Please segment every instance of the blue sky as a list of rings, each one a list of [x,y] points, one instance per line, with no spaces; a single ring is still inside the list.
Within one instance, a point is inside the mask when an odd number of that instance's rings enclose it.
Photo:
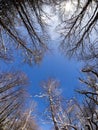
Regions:
[[[39,65],[36,65],[30,66],[26,64],[19,63],[20,59],[17,58],[15,62],[11,64],[7,65],[7,64],[2,63],[2,65],[0,69],[9,71],[14,69],[18,70],[17,69],[24,71],[27,75],[29,77],[30,85],[28,88],[28,92],[32,95],[33,99],[37,102],[37,110],[40,114],[42,110],[43,111],[46,106],[45,101],[39,98],[34,96],[35,95],[40,93],[41,92],[41,88],[40,85],[43,80],[47,80],[48,78],[52,78],[56,79],[60,81],[60,85],[62,90],[62,93],[66,99],[71,98],[75,96],[75,94],[74,90],[78,87],[79,87],[79,83],[78,78],[80,75],[80,69],[82,65],[82,63],[77,61],[78,60],[71,58],[73,59],[68,59],[68,57],[66,57],[57,49],[59,42],[58,38],[59,36],[55,29],[59,21],[57,16],[53,15],[53,17],[54,19],[48,21],[51,26],[52,27],[47,29],[49,29],[49,34],[51,38],[51,39],[50,43],[49,43],[52,48],[52,52],[47,52],[44,57],[42,61]],[[51,126],[47,124],[46,125],[40,122],[38,123],[40,123],[43,130],[50,130],[50,128]],[[23,36],[27,35],[27,32],[22,30],[24,30],[24,28],[20,28],[22,29],[20,30]],[[40,118],[40,115],[39,116]]]
[[[30,81],[29,93],[34,97],[33,98],[37,103],[37,110],[41,115],[41,112],[45,109],[46,105],[45,100],[43,99],[38,98],[33,96],[36,95],[42,92],[41,87],[40,85],[43,80],[47,80],[49,78],[53,78],[59,80],[61,85],[62,92],[65,98],[69,99],[75,96],[75,94],[74,90],[81,85],[79,85],[78,77],[79,77],[81,73],[80,74],[80,69],[82,65],[82,63],[77,61],[76,59],[69,59],[63,55],[57,50],[57,49],[52,52],[54,53],[47,53],[44,58],[40,65],[36,65],[32,66],[27,65],[19,64],[19,68],[23,70],[28,76]],[[43,130],[45,129],[46,130],[50,129],[47,123],[46,125],[42,123],[41,122],[41,126],[43,127]]]
[[[2,64],[0,67],[0,69],[6,71],[6,70],[9,71],[12,69],[13,70],[21,70],[25,72],[29,78],[30,84],[29,88],[28,86],[28,91],[32,96],[33,97],[32,99],[36,101],[38,105],[37,106],[37,110],[41,115],[41,113],[44,109],[46,106],[45,101],[37,97],[34,97],[34,95],[38,94],[41,92],[41,88],[40,85],[43,80],[47,80],[48,78],[52,78],[56,79],[60,81],[60,85],[62,90],[62,92],[65,98],[71,98],[75,96],[75,94],[74,90],[78,87],[79,87],[79,83],[78,78],[80,75],[81,74],[80,71],[82,64],[82,63],[77,61],[76,59],[72,58],[73,59],[68,59],[68,57],[66,57],[62,54],[61,53],[57,48],[59,44],[59,41],[57,40],[56,39],[58,35],[58,34],[55,33],[54,30],[50,30],[50,35],[51,33],[52,38],[52,39],[49,43],[52,49],[52,51],[51,52],[47,52],[44,57],[41,63],[38,65],[29,66],[28,64],[24,64],[19,62],[21,60],[17,58],[15,62],[8,65],[9,64],[3,64],[5,63],[1,62]],[[50,130],[50,128],[51,126],[47,124],[43,124],[42,122],[38,122],[40,123],[43,130]],[[54,33],[54,36],[52,36],[53,35]],[[40,115],[39,116],[40,118]]]
[[[48,78],[52,78],[56,79],[60,81],[62,87],[67,94],[66,96],[68,97],[72,96],[74,94],[73,91],[77,86],[78,88],[78,83],[79,83],[77,79],[78,78],[80,74],[80,70],[82,63],[79,62],[75,59],[69,59],[62,54],[58,51],[53,51],[53,53],[50,53],[46,54],[42,61],[39,65],[35,65],[31,66],[23,64],[18,64],[17,67],[18,68],[21,70],[23,70],[28,76],[30,80],[31,87],[30,91],[31,95],[33,92],[35,93],[39,91],[40,93],[40,84],[43,80],[47,80]],[[70,93],[69,91],[70,89]],[[71,94],[72,92],[72,95]]]
[[[50,19],[43,15],[42,18],[43,24],[45,21],[48,25],[46,30],[48,33],[50,37],[49,41],[46,42],[49,43],[49,47],[53,50],[50,52],[46,52],[46,53],[43,59],[39,65],[34,65],[30,66],[27,64],[21,62],[21,56],[17,55],[20,52],[17,52],[14,54],[16,58],[16,60],[10,64],[4,63],[1,60],[0,63],[0,71],[20,70],[21,70],[24,72],[25,72],[29,79],[30,84],[27,91],[28,91],[31,96],[32,94],[32,100],[34,100],[37,104],[36,109],[39,119],[38,121],[42,130],[49,130],[51,129],[51,125],[42,122],[42,120],[41,115],[47,105],[47,104],[46,100],[43,99],[36,96],[34,95],[39,95],[42,91],[41,87],[41,83],[42,81],[46,81],[50,78],[52,78],[57,79],[60,83],[62,94],[65,98],[65,99],[69,99],[75,97],[79,100],[82,98],[77,96],[75,90],[76,89],[80,87],[80,83],[78,79],[80,77],[82,77],[81,70],[82,67],[84,63],[79,61],[78,61],[74,58],[69,59],[68,57],[61,53],[58,47],[60,43],[60,33],[59,35],[57,26],[61,23],[60,19],[56,13],[49,5],[45,6],[47,5],[43,6],[44,11],[50,15]],[[27,43],[31,43],[27,30],[24,27],[24,25],[17,25],[16,28],[17,30],[21,35],[18,36],[25,38]],[[67,15],[69,16],[71,12],[69,11],[73,11],[71,4],[66,4],[66,2],[64,3],[62,3],[62,12],[66,9]],[[36,22],[37,21],[35,17],[35,21],[39,34],[41,34],[42,35],[40,31],[40,28]],[[92,42],[94,37],[91,38]],[[97,36],[95,35],[94,35],[95,37]]]

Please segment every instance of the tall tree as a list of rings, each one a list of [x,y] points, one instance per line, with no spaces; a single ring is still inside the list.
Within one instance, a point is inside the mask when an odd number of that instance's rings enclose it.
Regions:
[[[45,118],[47,115],[48,119],[48,120],[52,121],[54,125],[54,129],[57,130],[81,130],[79,129],[88,130],[97,130],[98,128],[98,96],[97,91],[98,87],[97,84],[98,76],[95,70],[94,70],[89,67],[90,68],[83,68],[85,69],[81,70],[89,75],[89,78],[86,78],[86,80],[84,80],[80,78],[78,79],[84,84],[85,88],[84,86],[85,89],[77,90],[78,93],[82,95],[83,102],[82,100],[81,103],[76,99],[65,100],[59,88],[59,83],[57,80],[53,79],[49,79],[49,80],[42,83],[43,93],[43,94],[38,97],[42,97],[47,98],[47,103],[48,105],[47,112],[45,112]]]
[[[57,91],[55,91],[58,86],[58,82],[55,80],[49,79],[51,80],[46,81],[48,82],[43,82],[42,85],[44,91],[45,91],[44,95],[45,93],[47,98],[48,98],[49,106],[50,111],[52,120],[54,124],[54,128],[55,130],[59,130],[58,124],[56,118],[56,114],[57,100],[59,97],[56,97],[58,96],[54,93]]]
[[[46,32],[44,33],[43,31],[44,27],[42,23],[41,16],[43,13],[42,5],[44,2],[45,1],[26,0],[27,1],[21,0],[13,0],[9,1],[5,0],[1,0],[0,3],[1,16],[0,19],[0,34],[1,32],[0,39],[1,40],[0,47],[1,48],[0,50],[1,58],[7,59],[8,56],[9,58],[9,51],[13,52],[12,55],[15,51],[15,49],[20,50],[21,53],[24,59],[28,62],[40,62],[42,58],[44,53],[48,48],[46,43],[47,37]]]
[[[62,21],[61,28],[61,35],[63,38],[63,40],[61,44],[61,47],[64,52],[70,55],[76,54],[79,59],[81,59],[81,58],[86,60],[93,59],[97,61],[96,59],[98,59],[98,1],[96,0],[72,0],[66,1],[68,0],[64,0],[62,1],[59,7],[60,13],[60,17]],[[67,10],[68,7],[68,12]]]
[[[78,128],[75,124],[76,122],[80,122],[79,121],[78,117],[76,117],[77,112],[79,112],[80,111],[77,104],[76,103],[73,99],[66,101],[68,100],[65,100],[61,93],[61,91],[59,87],[59,82],[57,80],[53,79],[49,79],[49,80],[42,83],[42,87],[44,92],[40,97],[45,97],[47,98],[48,106],[50,108],[46,109],[49,110],[45,113],[48,118],[48,120],[51,120],[52,121],[54,125],[54,129],[57,130],[72,130],[70,129],[78,130]]]
[[[89,78],[83,79],[80,78],[80,81],[87,87],[83,90],[84,89],[78,90],[79,93],[83,95],[84,99],[84,103],[82,104],[84,104],[82,108],[82,113],[81,117],[83,117],[85,124],[84,122],[85,126],[86,129],[86,127],[90,130],[97,130],[98,128],[98,74],[96,70],[90,66],[88,67],[86,67],[82,69],[82,72],[86,73],[88,77]]]
[[[15,130],[17,129],[22,130],[22,128],[27,129],[28,126],[28,130],[34,130],[33,126],[32,124],[31,127],[33,128],[29,128],[28,124],[29,125],[31,124],[30,119],[31,118],[33,124],[34,120],[33,122],[32,114],[34,106],[34,105],[31,106],[29,104],[30,100],[29,96],[26,90],[26,86],[28,85],[28,81],[26,75],[24,73],[20,72],[8,72],[1,74],[0,75],[0,129],[2,128],[4,130],[9,130],[7,129]],[[26,105],[26,104],[28,104],[28,108]],[[28,115],[25,113],[29,113]],[[29,108],[29,105],[31,107]],[[36,127],[35,127],[36,129],[38,128]],[[34,124],[36,125],[35,122]]]

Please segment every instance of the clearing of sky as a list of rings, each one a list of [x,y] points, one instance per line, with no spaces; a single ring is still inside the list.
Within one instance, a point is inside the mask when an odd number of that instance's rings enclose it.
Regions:
[[[84,122],[88,121],[83,128],[84,130],[87,126],[91,128],[95,124],[94,128],[98,128],[95,121],[98,120],[96,117],[96,113],[98,112],[98,101],[96,101],[98,95],[97,91],[98,87],[98,75],[97,71],[98,67],[98,37],[96,41],[97,36],[95,33],[97,29],[98,25],[96,21],[98,14],[98,8],[91,10],[93,6],[94,7],[98,7],[96,5],[97,1],[95,0],[89,3],[89,1],[85,4],[86,0],[82,1],[72,0],[58,1],[56,2],[52,1],[52,7],[47,1],[40,4],[37,0],[33,6],[32,1],[28,0],[26,2],[21,0],[13,4],[11,8],[15,11],[13,11],[7,8],[3,9],[3,5],[2,9],[5,13],[7,9],[7,15],[2,13],[0,21],[0,34],[1,32],[0,41],[0,87],[0,91],[1,93],[0,98],[2,108],[0,109],[2,118],[0,123],[0,130],[4,127],[4,130],[7,130],[7,126],[15,128],[12,119],[16,122],[15,127],[23,120],[23,125],[21,130],[29,130],[28,128],[31,124],[32,120],[36,129],[35,121],[39,126],[39,130],[63,130],[67,129],[72,128],[69,130],[77,129],[81,129]],[[8,3],[1,1],[0,6],[5,4],[4,7],[10,6],[8,1]],[[11,119],[11,125],[8,124],[5,128],[2,123],[10,122],[9,119]],[[22,105],[23,99],[26,99],[25,103]],[[85,100],[84,105],[82,102],[85,96]],[[18,105],[20,106],[19,110],[17,114]],[[94,113],[89,113],[92,109]],[[94,124],[92,122],[88,123],[93,119]],[[74,90],[80,90],[77,92]],[[89,108],[89,102],[91,106]],[[11,115],[9,114],[11,109]],[[7,119],[4,119],[7,115]],[[82,94],[84,96],[79,96]],[[25,81],[28,80],[28,83]],[[92,7],[90,5],[92,3]],[[13,8],[15,5],[15,9]]]

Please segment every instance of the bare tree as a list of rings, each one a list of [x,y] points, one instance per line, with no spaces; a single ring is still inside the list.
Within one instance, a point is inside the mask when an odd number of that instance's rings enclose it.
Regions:
[[[27,62],[35,62],[39,63],[41,60],[44,54],[44,53],[48,48],[46,43],[47,39],[47,35],[46,32],[43,32],[44,27],[41,18],[41,16],[44,12],[42,8],[42,4],[44,4],[44,1],[34,0],[35,1],[28,0],[30,1],[18,0],[13,0],[9,1],[5,0],[1,0],[0,3],[1,16],[0,19],[0,32],[1,42],[0,44],[1,48],[0,50],[1,58],[7,59],[7,55],[9,58],[9,51],[13,52],[14,55],[15,49],[20,50],[21,50],[22,55]]]
[[[79,53],[83,59],[97,59],[98,57],[98,41],[97,34],[98,9],[98,1],[96,0],[72,0],[68,1],[64,0],[60,1],[59,0],[55,2],[54,0],[32,0],[25,1],[23,0],[15,0],[9,1],[5,0],[1,0],[0,3],[1,16],[0,20],[0,24],[1,42],[0,57],[2,57],[7,60],[8,53],[12,50],[17,48],[17,50],[21,49],[23,51],[21,52],[27,62],[40,62],[44,54],[44,53],[48,48],[46,43],[47,39],[46,31],[44,29],[44,25],[42,21],[42,15],[45,14],[43,7],[44,3],[54,7],[56,6],[59,10],[60,18],[62,19],[62,23],[61,25],[62,29],[60,28],[61,32],[61,36],[65,37],[64,38],[62,43],[61,44],[61,48],[65,51],[63,52],[68,52],[71,56],[74,52],[75,53],[80,57]],[[69,12],[66,11],[66,5],[69,1],[75,7]],[[23,32],[27,33],[26,34],[25,36],[23,35],[21,27],[23,27]],[[8,41],[10,42],[10,46],[7,45]],[[18,27],[17,29],[17,25],[18,23]],[[13,46],[13,42],[15,43]],[[92,37],[93,34],[93,39]],[[6,41],[5,39],[6,36]]]
[[[88,78],[87,79],[83,79],[79,78],[80,81],[85,85],[86,85],[86,88],[83,90],[78,90],[79,93],[83,95],[84,99],[84,103],[82,104],[84,104],[82,108],[82,116],[80,117],[84,117],[83,118],[86,123],[85,122],[85,127],[86,127],[90,130],[97,130],[98,128],[98,74],[96,70],[91,67],[86,67],[82,69],[82,72],[86,73],[88,76]]]
[[[86,60],[93,59],[98,59],[98,35],[97,37],[98,31],[98,1],[96,0],[71,0],[67,1],[63,0],[63,4],[62,6],[62,1],[59,7],[60,13],[60,17],[62,21],[61,28],[61,37],[63,37],[63,42],[62,40],[61,46],[62,50],[67,54],[71,56],[75,53],[80,60],[81,58]],[[66,10],[67,6],[66,8],[68,2],[70,2],[70,9],[68,13]]]
[[[85,90],[81,89],[76,91],[83,96],[82,98],[84,99],[83,102],[79,103],[77,99],[75,99],[65,100],[61,93],[60,89],[59,88],[59,83],[57,80],[51,79],[42,83],[43,93],[43,94],[38,97],[46,97],[47,99],[48,107],[50,108],[47,108],[47,112],[45,112],[45,117],[47,114],[48,120],[52,121],[54,125],[54,129],[57,130],[83,130],[97,130],[98,128],[98,96],[97,91],[98,87],[97,84],[98,76],[96,70],[95,70],[90,67],[86,68],[82,69],[84,70],[81,70],[89,75],[89,78],[85,80],[84,80],[80,78],[79,79],[85,86],[86,87]]]
[[[30,102],[31,104],[30,105],[28,104],[29,105],[27,109],[26,107],[26,110],[21,111],[21,112],[18,119],[16,120],[14,120],[13,128],[12,126],[11,129],[15,130],[19,129],[20,130],[38,130],[39,128],[36,122],[35,121],[35,117],[33,116],[34,114],[33,115],[34,111],[34,106],[35,106],[34,102]],[[8,126],[7,125],[5,129],[6,130],[8,129],[8,127],[9,126],[12,121],[13,123],[13,119],[8,119],[10,120],[9,124],[7,124]]]
[[[7,130],[9,129],[14,130],[18,129],[21,130],[27,128],[25,129],[32,130],[36,130],[32,127],[34,126],[33,123],[35,124],[32,117],[33,108],[35,108],[29,105],[29,103],[30,101],[28,93],[26,91],[26,86],[28,85],[28,81],[26,75],[24,73],[20,72],[10,72],[6,73],[8,72],[1,74],[0,75],[0,128],[5,129],[3,130]],[[29,129],[29,125],[30,123],[31,125],[30,118],[32,119],[32,124]],[[26,105],[28,101],[28,107]],[[30,109],[29,107],[30,106]]]
[[[57,108],[59,104],[57,104],[58,100],[58,98],[56,94],[54,93],[57,91],[55,91],[58,86],[58,82],[55,80],[49,79],[51,80],[46,81],[48,82],[43,82],[42,84],[43,90],[46,92],[44,93],[48,99],[50,112],[51,114],[52,122],[53,120],[55,130],[59,130],[58,123],[56,119],[56,113],[57,111],[56,106]]]
[[[78,130],[78,126],[74,123],[80,122],[79,121],[78,115],[77,117],[76,115],[80,110],[78,106],[74,100],[73,99],[66,101],[68,100],[63,99],[63,97],[61,93],[61,91],[59,87],[59,83],[58,81],[53,79],[49,79],[48,81],[42,83],[42,87],[44,92],[45,93],[41,95],[41,97],[45,97],[47,98],[48,106],[47,112],[45,112],[45,116],[49,117],[48,118],[48,120],[52,120],[52,121],[54,125],[54,129],[57,130],[70,130],[75,129],[73,130]]]

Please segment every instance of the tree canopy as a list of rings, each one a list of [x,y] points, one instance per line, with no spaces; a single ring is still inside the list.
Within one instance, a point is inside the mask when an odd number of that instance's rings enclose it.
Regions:
[[[47,114],[48,119],[52,122],[54,126],[53,129],[56,130],[97,130],[98,128],[98,0],[43,0],[0,0],[0,61],[6,61],[10,63],[9,61],[13,61],[19,57],[24,63],[37,64],[41,62],[46,52],[51,49],[48,44],[51,40],[47,31],[48,25],[47,21],[43,23],[43,17],[44,15],[47,19],[51,19],[49,13],[42,7],[47,5],[52,8],[55,13],[59,19],[60,23],[55,30],[60,34],[60,45],[59,47],[63,53],[69,56],[74,57],[74,55],[77,59],[88,62],[82,69],[83,72],[86,78],[78,78],[85,88],[76,90],[83,98],[83,102],[79,103],[77,99],[73,99],[66,101],[60,91],[59,88],[60,85],[58,81],[54,79],[49,79],[48,81],[44,81],[41,86],[43,91],[44,97],[46,97],[48,105]],[[0,73],[0,130],[9,130],[7,129],[16,130],[35,130],[39,129],[32,113],[34,112],[34,103],[31,99],[27,91],[28,81],[27,75],[20,71],[12,71]]]

